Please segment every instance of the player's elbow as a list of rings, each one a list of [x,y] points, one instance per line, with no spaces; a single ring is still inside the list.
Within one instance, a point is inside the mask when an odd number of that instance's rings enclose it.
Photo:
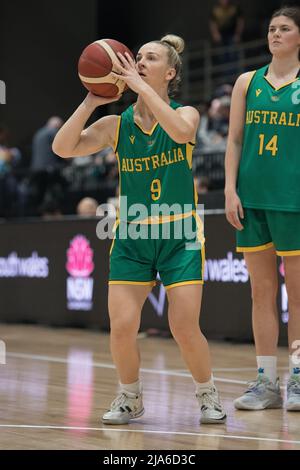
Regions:
[[[195,141],[195,132],[188,129],[186,130],[182,130],[176,133],[176,135],[174,139],[178,144],[184,144]]]
[[[66,151],[67,150],[60,145],[54,140],[52,144],[52,149],[54,153],[58,156],[62,158],[66,158],[70,157],[70,153]]]

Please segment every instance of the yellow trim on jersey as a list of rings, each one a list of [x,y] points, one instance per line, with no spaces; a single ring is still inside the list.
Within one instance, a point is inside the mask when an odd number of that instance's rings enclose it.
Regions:
[[[141,282],[137,281],[127,281],[120,280],[116,281],[109,281],[108,283],[111,285],[119,285],[117,284],[124,285],[149,285],[154,286],[156,285],[156,281]]]
[[[245,95],[247,95],[249,87],[256,72],[256,70],[252,72],[250,77],[247,83],[245,91]]]
[[[113,227],[112,232],[113,233],[115,234],[117,229],[118,225],[119,225],[120,221],[121,220],[117,219],[116,220]],[[114,236],[111,246],[109,253],[109,255],[110,257],[114,246],[115,240],[115,235]]]
[[[172,288],[187,285],[199,285],[199,284],[203,285],[204,283],[204,281],[202,280],[195,280],[193,281],[186,281],[175,283],[170,285],[164,286],[166,290],[168,290]]]
[[[185,213],[170,215],[164,215],[150,216],[144,219],[136,221],[136,220],[131,221],[128,223],[139,224],[146,224],[144,225],[153,224],[159,224],[163,223],[172,222],[184,219],[194,215],[195,211],[190,211],[186,213]]]
[[[259,245],[254,247],[237,247],[236,250],[238,252],[255,252],[262,251],[274,246],[273,242],[268,243],[263,245]]]
[[[192,169],[192,157],[194,146],[195,145],[191,143],[187,143],[186,146],[186,158],[188,163],[189,169]]]
[[[273,85],[271,81],[265,76],[264,75],[265,80],[269,83],[274,90],[277,91],[293,83],[299,79],[298,77],[297,77],[291,81],[284,84],[277,88]]]
[[[193,215],[195,216],[197,228],[197,242],[198,240],[201,244],[201,246],[204,246],[205,241],[204,232],[204,228],[203,223],[198,213],[196,211]]]
[[[197,209],[198,201],[198,195],[196,187],[195,178],[194,180],[194,200],[195,206]]]
[[[279,256],[293,256],[300,255],[300,250],[283,251],[277,251],[276,249],[276,254]]]
[[[119,198],[119,202],[117,212],[117,218],[119,218],[119,209],[120,205],[121,189],[121,179],[120,158],[118,152],[116,152],[116,156],[118,164],[118,176],[119,180],[118,182]]]
[[[134,120],[134,124],[145,134],[151,136],[159,123],[157,121],[154,125],[150,131],[146,131],[143,127]]]
[[[121,123],[121,116],[118,116],[118,121],[115,137],[115,141],[113,149],[115,153],[119,142],[119,138]]]
[[[202,263],[202,279],[204,279],[205,262],[205,245],[203,244],[201,249]],[[202,283],[204,283],[204,280],[202,280]]]

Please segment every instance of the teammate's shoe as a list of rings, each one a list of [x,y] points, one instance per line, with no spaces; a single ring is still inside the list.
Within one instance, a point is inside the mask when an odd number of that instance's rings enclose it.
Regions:
[[[260,410],[268,408],[281,408],[283,403],[279,383],[278,377],[274,385],[264,374],[259,374],[254,382],[250,382],[247,389],[243,395],[234,401],[234,405],[236,409],[245,410]]]
[[[203,424],[223,424],[226,420],[226,414],[220,402],[219,398],[218,393],[215,387],[211,387],[209,390],[202,393],[197,393],[196,396],[199,402],[201,412],[200,423]]]
[[[142,394],[137,394],[126,392],[122,392],[112,403],[109,411],[107,411],[103,416],[101,421],[105,424],[115,424],[117,425],[128,424],[130,420],[140,417],[144,414],[144,409],[142,399]]]
[[[287,398],[286,409],[289,411],[300,411],[300,373],[298,373],[290,376],[290,377],[287,384]]]

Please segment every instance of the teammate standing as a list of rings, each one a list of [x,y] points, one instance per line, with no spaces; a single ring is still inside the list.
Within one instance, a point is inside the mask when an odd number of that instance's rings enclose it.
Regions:
[[[235,408],[252,410],[283,407],[277,372],[277,360],[276,353],[279,329],[276,300],[278,288],[277,262],[276,255],[283,257],[286,284],[289,302],[289,315],[288,334],[290,355],[289,360],[290,375],[287,387],[287,410],[300,410],[300,359],[297,355],[297,342],[300,338],[300,162],[299,152],[300,122],[300,9],[296,7],[284,7],[273,14],[269,25],[268,42],[272,58],[271,63],[256,71],[242,74],[238,79],[233,90],[228,143],[225,161],[226,171],[226,213],[228,221],[237,229],[237,251],[243,252],[250,276],[253,303],[252,316],[257,359],[258,375],[241,397],[235,400]]]

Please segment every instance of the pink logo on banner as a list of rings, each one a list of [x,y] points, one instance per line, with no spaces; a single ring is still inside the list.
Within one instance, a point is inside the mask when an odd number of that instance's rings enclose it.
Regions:
[[[87,277],[93,272],[94,268],[93,257],[94,253],[90,246],[90,243],[87,238],[82,235],[77,236],[71,240],[69,249],[67,251],[67,261],[66,268],[69,274],[74,277]]]

